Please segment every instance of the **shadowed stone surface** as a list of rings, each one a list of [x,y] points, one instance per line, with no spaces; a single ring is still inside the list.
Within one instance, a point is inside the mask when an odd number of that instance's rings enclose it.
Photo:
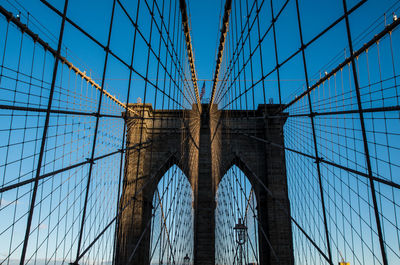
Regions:
[[[149,257],[152,199],[158,182],[170,167],[175,164],[184,172],[191,184],[194,196],[194,265],[210,265],[215,263],[214,231],[215,227],[215,195],[219,182],[232,165],[236,165],[244,172],[253,186],[257,199],[259,222],[260,264],[277,264],[276,255],[280,264],[289,265],[293,264],[293,251],[289,204],[286,179],[285,154],[281,148],[266,144],[245,135],[246,134],[269,140],[274,143],[284,145],[283,128],[287,116],[275,114],[280,105],[259,105],[258,110],[248,111],[239,110],[229,111],[221,111],[214,105],[209,112],[209,105],[203,105],[203,111],[200,115],[195,105],[192,110],[153,110],[151,104],[131,104],[130,107],[141,113],[144,119],[138,119],[127,116],[127,148],[132,148],[126,153],[125,172],[120,206],[123,211],[118,221],[117,238],[116,264],[149,264]],[[275,255],[270,251],[269,242],[273,247]],[[273,194],[268,195],[266,188]]]

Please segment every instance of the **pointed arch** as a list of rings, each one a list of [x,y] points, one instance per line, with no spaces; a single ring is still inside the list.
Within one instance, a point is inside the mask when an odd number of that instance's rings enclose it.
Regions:
[[[182,172],[187,179],[190,184],[191,185],[192,185],[191,181],[189,179],[189,175],[187,171],[187,168],[182,165],[182,161],[178,158],[176,153],[172,153],[167,159],[161,167],[159,167],[154,175],[155,180],[152,183],[152,185],[150,189],[150,193],[153,198],[154,194],[154,193],[157,187],[161,180],[171,169],[171,168],[176,167]]]
[[[260,183],[260,179],[248,165],[243,159],[236,154],[232,154],[229,158],[229,160],[227,159],[226,161],[230,161],[221,166],[220,176],[221,176],[217,184],[217,188],[222,180],[227,174],[230,169],[235,166],[241,170],[245,175],[250,182],[252,186],[256,188],[258,187]]]
[[[231,165],[226,171],[219,183],[216,194],[216,204],[215,219],[216,223],[215,234],[216,264],[233,264],[240,258],[244,264],[254,263],[259,264],[258,219],[256,192],[250,180],[242,169],[244,164],[237,159],[233,159]],[[234,227],[238,222],[242,222],[247,227],[246,232],[246,239],[243,243],[243,245],[237,244]]]
[[[152,216],[149,255],[150,264],[181,264],[186,255],[193,261],[193,233],[194,229],[193,222],[194,212],[192,207],[193,203],[193,193],[191,185],[186,175],[176,161],[172,157],[160,173],[164,172],[160,178],[154,190],[152,205]]]

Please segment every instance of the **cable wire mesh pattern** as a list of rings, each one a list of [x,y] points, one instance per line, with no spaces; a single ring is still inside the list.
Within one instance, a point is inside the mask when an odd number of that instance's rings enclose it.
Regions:
[[[243,172],[234,165],[225,175],[219,185],[216,199],[217,203],[216,214],[216,264],[238,264],[236,263],[249,264],[254,263],[259,265],[258,250],[258,227],[257,204],[253,188]],[[241,258],[238,249],[239,247],[236,242],[237,238],[233,229],[239,218],[241,219],[247,228],[246,233],[246,240],[243,246],[243,254]],[[237,260],[242,259],[241,262]]]
[[[388,6],[385,15],[378,18],[356,35],[351,30],[355,20],[365,18],[359,9],[368,4],[365,0],[349,4],[349,1],[337,1],[342,10],[340,16],[333,18],[329,15],[316,26],[310,25],[307,14],[330,14],[315,2],[312,11],[301,1],[232,1],[231,7],[225,5],[225,12],[230,12],[229,30],[227,30],[223,60],[216,63],[223,65],[215,90],[215,102],[223,109],[255,109],[258,104],[276,102],[285,105],[281,110],[289,114],[284,129],[285,146],[280,146],[285,152],[292,223],[295,264],[334,264],[345,259],[352,264],[395,264],[400,261],[398,216],[400,210],[398,201],[399,183],[396,177],[400,166],[398,157],[399,105],[398,69],[399,65],[397,18],[399,3],[395,2]],[[268,139],[259,139],[260,143],[275,144]],[[320,25],[320,31],[315,30]]]
[[[193,261],[193,211],[192,207],[193,197],[191,186],[183,173],[176,165],[171,168],[160,181],[153,199],[153,213],[151,242],[150,253],[150,264],[176,264],[183,260],[186,256]]]
[[[179,14],[179,5],[174,1],[157,2],[139,1],[127,3],[116,1],[108,3],[107,25],[103,28],[105,40],[97,37],[74,22],[74,18],[66,15],[67,11],[77,7],[78,1],[66,1],[60,9],[45,0],[41,4],[60,17],[61,25],[58,37],[51,34],[17,1],[9,1],[5,3],[15,14],[1,6],[1,116],[2,121],[1,168],[2,172],[1,189],[1,239],[2,243],[1,264],[44,264],[53,263],[62,264],[70,262],[92,264],[113,262],[115,230],[124,165],[125,141],[126,129],[122,112],[130,110],[125,106],[136,97],[141,97],[145,103],[151,97],[155,107],[166,109],[181,108],[191,105],[193,95],[186,80],[188,70]],[[85,61],[85,51],[65,46],[73,38],[77,38],[98,57],[94,60]],[[131,35],[126,47],[120,47],[120,40],[127,34]],[[119,32],[118,26],[124,23],[126,33]],[[116,76],[128,81],[119,82]],[[41,30],[33,34],[31,29]],[[149,67],[143,67],[143,59]],[[146,49],[146,56],[137,53],[142,53]]]
[[[284,154],[287,185],[283,188],[290,202],[290,212],[282,205],[286,219],[290,220],[293,249],[293,264],[337,264],[345,261],[355,265],[400,265],[400,38],[399,29],[400,1],[348,0],[310,2],[295,0],[221,0],[220,21],[209,99],[199,95],[197,66],[203,65],[195,61],[196,43],[200,43],[192,29],[190,2],[182,0],[35,1],[1,0],[0,8],[0,264],[119,264],[117,250],[120,244],[121,223],[126,213],[148,203],[151,207],[151,220],[142,223],[137,243],[127,255],[128,264],[136,260],[141,242],[149,240],[148,264],[198,264],[196,244],[198,184],[188,174],[200,159],[202,117],[220,110],[229,113],[208,122],[217,126],[224,124],[229,136],[237,134],[266,148],[279,148]],[[265,251],[270,259],[280,263],[278,252],[270,243],[272,233],[261,229],[260,208],[255,188],[270,200],[276,200],[277,192],[257,178],[257,188],[252,186],[247,175],[234,164],[220,180],[212,179],[215,205],[215,238],[209,238],[215,250],[215,264],[267,264],[261,253]],[[176,123],[180,124],[181,145],[167,151],[175,161],[167,161],[162,176],[146,176],[138,164],[154,162],[156,140],[146,140],[148,135],[170,130]],[[283,127],[283,144],[259,134],[256,128],[245,127],[245,133],[228,129],[239,122],[247,122],[250,118],[265,120],[281,115],[287,117]],[[145,184],[156,189],[147,203],[140,200],[146,188],[135,190],[129,199],[122,199],[127,186],[128,154],[135,154],[137,184],[147,177]],[[239,217],[247,228],[246,241],[241,247],[237,242],[234,229]],[[262,117],[255,116],[258,110],[266,110],[269,105],[277,106],[277,110]],[[145,114],[148,109],[163,111],[165,117]],[[134,141],[129,138],[129,127],[138,126]],[[259,167],[278,167],[260,159]],[[238,110],[245,111],[247,116],[234,116]],[[159,123],[165,127],[149,128]],[[133,225],[143,220],[131,219]]]

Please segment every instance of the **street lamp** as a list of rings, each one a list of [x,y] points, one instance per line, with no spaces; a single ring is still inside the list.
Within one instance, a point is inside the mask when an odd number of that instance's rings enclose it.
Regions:
[[[243,248],[242,247],[246,240],[247,227],[242,223],[242,219],[240,218],[238,218],[238,222],[233,229],[235,230],[236,242],[239,246],[239,260],[238,264],[241,265],[242,265]]]
[[[187,253],[185,257],[184,256],[184,260],[183,264],[185,265],[189,265],[190,263],[189,264],[190,260],[190,259]]]

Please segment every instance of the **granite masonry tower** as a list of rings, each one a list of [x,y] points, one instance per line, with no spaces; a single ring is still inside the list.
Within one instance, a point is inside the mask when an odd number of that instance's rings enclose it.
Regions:
[[[192,110],[153,110],[152,105],[139,103],[129,105],[144,118],[139,119],[126,114],[127,136],[127,148],[123,189],[120,206],[123,211],[118,221],[116,261],[116,265],[134,264],[149,265],[150,231],[149,225],[152,217],[152,199],[158,182],[172,165],[176,165],[184,172],[192,186],[194,197],[194,265],[215,265],[215,195],[220,180],[231,166],[236,165],[243,171],[253,186],[257,201],[260,264],[276,264],[276,257],[271,252],[271,244],[281,265],[293,265],[293,255],[292,236],[288,195],[284,151],[276,145],[284,145],[283,128],[287,115],[278,112],[279,104],[259,105],[257,110],[218,110],[216,106],[202,105],[203,112],[200,114],[195,105]],[[267,139],[275,144],[263,143],[258,139]],[[266,234],[270,242],[265,241]]]

